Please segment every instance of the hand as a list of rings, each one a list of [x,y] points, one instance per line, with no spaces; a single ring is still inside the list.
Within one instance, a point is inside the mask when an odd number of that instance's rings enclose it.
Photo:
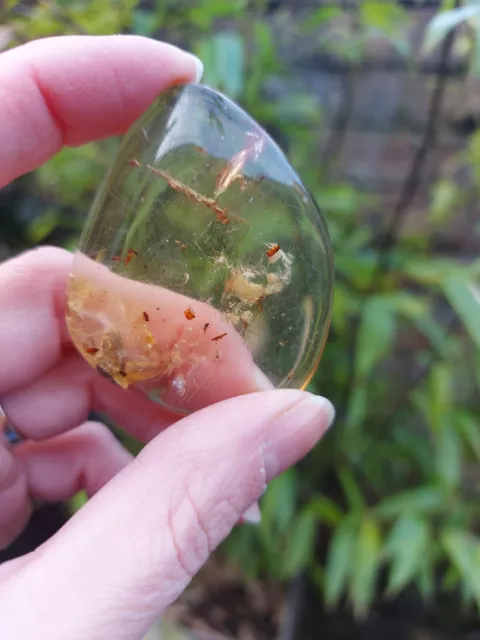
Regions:
[[[269,481],[307,453],[321,437],[334,415],[329,401],[298,391],[264,391],[252,388],[251,393],[215,404],[181,420],[134,391],[124,392],[96,374],[72,348],[64,323],[66,281],[73,261],[70,253],[56,248],[41,248],[22,255],[0,265],[0,402],[9,420],[27,440],[13,450],[0,444],[0,547],[4,547],[22,530],[30,516],[30,499],[62,501],[84,488],[92,498],[59,533],[33,553],[0,566],[0,638],[7,640],[140,639],[185,586],[244,513],[260,497]],[[45,161],[65,145],[74,145],[123,132],[163,89],[176,82],[196,80],[197,66],[193,57],[170,46],[137,36],[53,38],[35,42],[0,55],[0,187]],[[92,410],[102,411],[137,438],[149,444],[134,461],[104,426],[86,421]]]

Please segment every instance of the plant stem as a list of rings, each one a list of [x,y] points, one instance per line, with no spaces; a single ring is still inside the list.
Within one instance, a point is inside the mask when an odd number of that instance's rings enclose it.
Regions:
[[[455,30],[451,30],[444,40],[441,49],[439,67],[435,85],[432,92],[428,113],[427,122],[421,142],[415,154],[408,173],[386,230],[380,243],[376,265],[368,288],[365,292],[363,304],[356,320],[356,325],[351,333],[352,338],[349,350],[349,374],[347,383],[345,387],[344,399],[339,408],[339,419],[344,419],[348,413],[348,409],[353,393],[355,381],[355,360],[358,349],[359,331],[364,306],[368,297],[377,291],[380,285],[384,272],[388,270],[391,253],[398,241],[399,235],[419,186],[426,157],[435,143],[437,124],[441,111],[446,85],[450,57],[455,37]],[[460,0],[456,0],[457,7]]]

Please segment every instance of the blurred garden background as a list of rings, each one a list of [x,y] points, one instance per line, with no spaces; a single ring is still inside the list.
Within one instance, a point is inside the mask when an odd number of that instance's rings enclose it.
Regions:
[[[331,638],[480,639],[480,208],[480,0],[96,0],[4,0],[0,5],[0,50],[48,35],[134,33],[172,42],[199,55],[206,67],[203,82],[220,89],[239,103],[274,136],[324,211],[333,242],[336,268],[335,298],[330,336],[312,389],[332,399],[338,411],[336,426],[304,462],[272,483],[262,501],[262,525],[238,527],[168,617],[215,637],[249,640]],[[0,191],[0,260],[39,244],[57,244],[73,250],[96,190],[117,147],[116,139],[65,151],[44,166]],[[81,504],[81,496],[67,507],[72,511]]]

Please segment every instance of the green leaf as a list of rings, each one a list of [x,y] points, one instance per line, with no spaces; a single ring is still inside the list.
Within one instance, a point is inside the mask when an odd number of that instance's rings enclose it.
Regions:
[[[284,124],[293,123],[297,124],[302,122],[308,124],[315,122],[318,124],[320,113],[320,108],[317,99],[313,96],[306,94],[297,95],[293,94],[279,99],[274,106],[274,114],[276,119],[283,122]]]
[[[448,335],[438,322],[433,319],[428,300],[423,297],[402,291],[398,291],[388,297],[397,310],[398,314],[404,317],[412,322],[420,333],[426,337],[437,351],[445,356],[449,348]]]
[[[429,23],[426,30],[422,48],[425,53],[430,52],[437,47],[440,42],[455,28],[462,23],[480,14],[480,6],[465,6],[459,8],[437,14]]]
[[[459,190],[456,184],[451,180],[442,179],[437,182],[433,188],[432,199],[429,215],[429,222],[433,224],[443,224],[448,220],[453,211],[459,197]]]
[[[468,142],[467,149],[465,154],[465,162],[470,164],[469,169],[474,179],[474,185],[477,189],[480,184],[480,131],[476,130],[471,136]]]
[[[178,622],[173,621],[162,618],[162,619],[158,621],[146,638],[160,638],[163,640],[193,640],[194,636],[189,628],[181,626]]]
[[[315,516],[309,509],[304,509],[293,522],[293,527],[288,539],[283,561],[283,574],[285,578],[290,578],[307,566],[312,560],[317,524]]]
[[[480,74],[480,31],[477,24],[474,24],[475,37],[474,38],[474,49],[470,71],[474,75],[478,77]]]
[[[202,0],[202,3],[186,2],[181,10],[187,20],[188,26],[194,26],[200,29],[212,31],[214,22],[220,18],[234,17],[244,12],[247,4],[246,0],[230,0],[228,3],[223,0]],[[157,4],[162,4],[157,1]]]
[[[395,308],[388,299],[384,299],[380,297],[371,297],[367,302],[364,308],[359,330],[357,354],[355,366],[357,378],[364,379],[368,377],[374,367],[391,349],[395,334]]]
[[[480,421],[472,415],[466,412],[456,412],[455,419],[457,428],[459,433],[478,459],[480,461]]]
[[[451,592],[458,589],[461,581],[461,577],[458,571],[454,566],[451,565],[446,567],[441,578],[441,590],[447,592]]]
[[[385,0],[364,0],[360,6],[360,19],[362,24],[372,30],[378,31],[391,38],[397,35],[401,29],[405,27],[408,16],[407,12],[397,5],[393,3],[385,2]]]
[[[411,317],[418,331],[429,341],[431,345],[441,356],[446,357],[451,347],[451,343],[448,335],[441,325],[433,318],[428,311],[423,316]]]
[[[342,15],[342,10],[338,7],[330,6],[314,10],[315,11],[309,11],[307,17],[301,24],[302,28],[308,32],[320,26],[323,26],[334,19]]]
[[[415,281],[423,285],[436,285],[443,286],[445,280],[452,276],[463,275],[465,271],[464,267],[460,265],[457,261],[448,259],[427,257],[429,258],[418,260],[409,258],[403,268],[406,275],[410,277]]]
[[[278,57],[277,50],[278,43],[275,38],[271,23],[267,21],[256,20],[253,26],[254,51],[249,53],[253,58],[253,64],[250,64],[249,73],[258,73],[257,82],[262,83],[266,73],[281,69],[282,64]],[[257,104],[260,105],[261,101],[260,96],[257,96]]]
[[[349,510],[353,512],[363,512],[366,507],[363,493],[354,476],[350,470],[345,467],[341,467],[338,473],[338,477],[349,506]]]
[[[391,530],[385,546],[386,557],[391,560],[391,566],[387,591],[391,595],[396,595],[419,574],[425,563],[425,555],[429,553],[430,534],[427,522],[415,515],[406,513],[397,520]]]
[[[350,515],[342,520],[335,530],[330,542],[326,564],[325,581],[325,603],[327,607],[331,607],[337,604],[344,591],[351,573],[355,550],[359,522],[357,517]]]
[[[88,501],[88,496],[85,491],[81,491],[76,494],[68,501],[70,512],[73,514],[80,510]]]
[[[435,452],[435,459],[438,478],[446,488],[451,491],[459,486],[461,478],[462,454],[461,441],[452,425],[444,419],[437,436]]]
[[[225,31],[218,33],[203,40],[198,46],[196,52],[205,64],[205,72],[203,81],[223,91],[233,99],[239,98],[242,93],[245,82],[245,54],[243,38],[238,33]]]
[[[273,531],[279,532],[283,532],[292,521],[294,517],[297,499],[298,485],[296,471],[293,467],[274,479],[269,485],[265,495],[262,500],[262,520],[260,528],[268,528],[269,533]]]
[[[351,437],[351,432],[361,426],[365,418],[367,412],[368,398],[367,389],[364,383],[357,383],[354,388],[348,405],[347,414],[345,421],[346,428],[345,432],[345,436],[347,439]]]
[[[428,310],[428,306],[426,301],[417,295],[404,291],[397,291],[383,297],[392,304],[399,314],[401,314],[407,318],[413,318],[422,317]]]
[[[145,36],[150,36],[155,30],[158,26],[157,16],[152,12],[137,8],[133,13],[133,32],[138,35]]]
[[[446,500],[445,493],[440,489],[432,486],[424,486],[390,496],[388,496],[375,505],[373,510],[376,515],[382,518],[389,519],[398,517],[406,511],[414,511],[425,514],[434,513],[444,508]]]
[[[352,570],[349,593],[353,606],[354,612],[357,617],[364,617],[375,597],[376,578],[378,574],[381,556],[381,533],[378,525],[371,517],[365,517],[361,525],[356,544],[354,564]]]
[[[288,538],[291,537],[291,529],[295,521],[295,514],[297,502],[297,494],[298,486],[296,468],[291,468],[270,483],[265,495],[261,501],[262,519],[256,531],[260,541],[263,559],[269,573],[274,579],[281,579],[283,574],[283,555]]]
[[[440,362],[432,366],[428,379],[428,403],[425,416],[428,420],[430,429],[435,433],[439,434],[452,407],[452,369],[444,362]]]
[[[274,37],[271,24],[265,20],[263,21],[256,19],[253,24],[251,31],[251,46],[248,50],[246,65],[249,71],[245,73],[245,85],[242,97],[244,106],[253,109],[257,118],[262,119],[262,111],[266,122],[275,115],[272,103],[267,104],[262,98],[262,91],[265,79],[270,73],[278,73],[282,68],[282,64],[277,54],[277,43]]]
[[[456,312],[461,319],[470,336],[478,348],[480,348],[480,288],[476,287],[473,283],[460,276],[451,276],[445,280],[444,287],[444,291],[445,295]]]
[[[308,508],[317,521],[320,521],[332,525],[337,525],[344,515],[341,509],[330,499],[324,496],[317,496],[309,501]]]
[[[244,578],[248,581],[257,579],[264,568],[266,563],[262,550],[258,544],[258,533],[254,527],[236,527],[222,544],[221,551],[227,555],[229,562],[241,568]]]
[[[354,285],[360,289],[367,287],[371,279],[374,269],[374,264],[375,264],[373,255],[341,255],[341,254],[336,257],[336,265],[338,273],[343,275]]]
[[[474,354],[472,359],[474,363],[474,377],[476,385],[477,392],[480,392],[480,351],[476,351],[478,353]]]
[[[363,207],[367,202],[367,197],[364,193],[359,193],[358,189],[349,184],[342,183],[334,185],[322,185],[322,189],[314,194],[318,200],[321,207],[332,216],[332,224],[338,216],[348,218],[352,217],[358,213],[358,209]],[[341,240],[346,240],[343,236]]]
[[[419,589],[421,595],[424,601],[431,601],[435,593],[435,581],[434,572],[435,564],[433,555],[430,548],[429,553],[425,554],[420,569],[416,583]]]
[[[32,244],[38,244],[44,240],[53,232],[60,222],[60,215],[54,210],[46,210],[45,212],[35,218],[29,225],[26,230],[26,234],[29,242]]]
[[[78,207],[87,206],[95,186],[101,179],[111,159],[113,154],[104,157],[103,146],[93,143],[78,148],[66,147],[49,161],[36,170],[34,175],[36,182],[52,196],[67,206]]]
[[[462,579],[471,592],[480,611],[480,543],[478,539],[463,530],[447,529],[442,533],[441,540],[444,548],[452,563],[461,575]]]

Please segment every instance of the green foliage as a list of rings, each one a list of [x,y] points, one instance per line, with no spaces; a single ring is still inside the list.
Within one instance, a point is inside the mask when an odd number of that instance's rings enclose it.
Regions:
[[[225,543],[221,551],[242,568],[246,579],[262,575],[285,582],[300,571],[309,571],[330,608],[347,600],[359,617],[365,615],[377,597],[392,597],[413,584],[425,598],[434,598],[441,590],[462,592],[465,602],[480,605],[480,543],[475,534],[480,520],[480,506],[467,478],[467,470],[480,462],[480,305],[479,300],[480,262],[466,262],[433,254],[429,235],[397,239],[389,253],[388,265],[379,272],[377,230],[365,222],[367,213],[378,210],[378,203],[368,193],[327,174],[318,143],[323,124],[319,102],[294,76],[278,52],[278,38],[261,0],[156,1],[151,10],[133,0],[62,0],[58,2],[30,3],[27,11],[11,1],[8,22],[14,26],[15,43],[54,34],[131,32],[169,40],[199,54],[205,63],[205,81],[237,100],[262,124],[286,138],[290,159],[326,214],[334,248],[337,278],[331,332],[319,370],[310,388],[332,398],[338,408],[338,424],[302,465],[272,482],[262,501],[262,522],[259,527],[239,526]],[[67,230],[68,246],[73,244],[97,186],[116,147],[116,140],[64,151],[32,175],[31,187],[43,204],[43,211],[26,230],[26,244],[47,241],[57,225]],[[294,38],[315,41],[319,52],[339,55],[354,68],[373,41],[383,41],[410,60],[407,35],[408,17],[398,2],[363,0],[349,14],[338,6],[312,6],[306,15],[296,16],[283,9],[282,20],[290,20]],[[477,202],[480,191],[480,132],[475,135],[433,187],[426,219],[432,235],[453,217],[458,207]],[[480,3],[447,1],[426,31],[423,53],[430,54],[456,26],[474,35],[469,52],[472,73],[477,68]],[[280,77],[291,80],[291,90],[274,101],[266,92],[271,80]],[[469,175],[469,188],[460,187],[453,178],[460,168]],[[121,438],[135,453],[140,445]],[[74,501],[73,510],[84,504],[84,495]],[[381,587],[380,572],[386,575],[386,588]],[[440,569],[444,572],[441,580],[433,579]]]
[[[480,6],[472,3],[463,6],[441,12],[429,23],[423,45],[424,52],[429,52],[438,46],[451,31],[456,27],[464,23],[468,23],[480,14]]]
[[[400,591],[419,575],[425,564],[426,559],[431,551],[432,540],[430,535],[428,521],[412,513],[406,512],[399,516],[391,530],[385,545],[385,556],[391,563],[391,571],[389,576],[388,593],[393,595]]]
[[[480,609],[480,543],[478,539],[461,529],[448,528],[442,532],[441,542],[446,552],[459,574],[469,598],[473,598]]]
[[[204,63],[205,71],[203,80],[206,84],[218,87],[236,101],[239,98],[244,86],[245,60],[244,40],[236,32],[220,32],[207,39],[202,40],[196,49],[196,53]]]
[[[370,516],[365,515],[362,519],[356,540],[350,585],[350,598],[353,605],[354,613],[358,616],[364,616],[374,600],[376,593],[376,580],[381,557],[381,535],[379,525]]]
[[[291,469],[272,482],[262,503],[262,520],[256,532],[249,528],[235,531],[224,545],[230,556],[242,564],[248,576],[252,577],[265,572],[275,580],[286,580],[308,567],[313,553],[318,522],[325,521],[336,522],[340,515],[336,504],[325,498],[312,499],[306,506],[298,508],[298,499],[300,484],[298,474],[295,469]],[[252,553],[253,547],[258,547],[256,551]],[[247,560],[245,553],[250,556]]]
[[[444,283],[444,291],[451,304],[462,320],[472,339],[479,349],[480,347],[480,289],[469,280],[460,276],[449,276]]]
[[[456,4],[449,0],[444,1],[444,10],[438,13],[431,21],[428,26],[423,44],[423,52],[429,53],[440,45],[446,36],[452,33],[456,29],[460,27],[466,30],[466,36],[459,39],[459,52],[465,51],[469,58],[471,72],[477,75],[480,73],[480,3],[476,0],[464,0]]]
[[[329,550],[326,567],[325,584],[325,601],[327,605],[332,605],[338,602],[345,589],[351,574],[351,569],[355,560],[354,556],[359,522],[358,521],[358,516],[347,515],[336,527],[331,540]]]

